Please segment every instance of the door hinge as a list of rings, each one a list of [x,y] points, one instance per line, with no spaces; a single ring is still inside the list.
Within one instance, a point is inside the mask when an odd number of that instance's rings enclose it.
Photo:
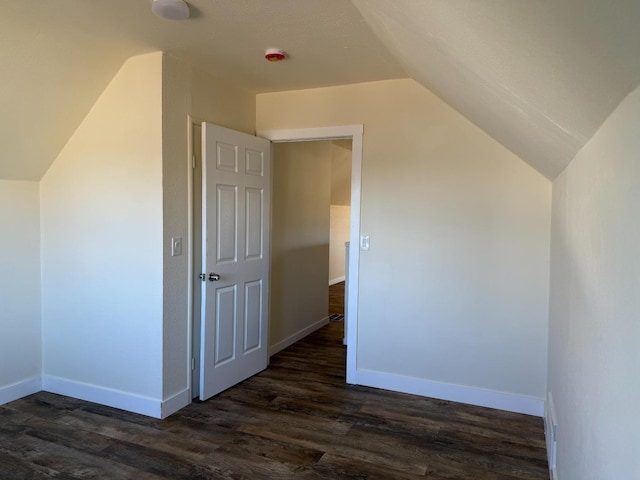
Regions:
[[[195,370],[195,359],[196,358],[192,357],[191,362],[191,369],[192,371]]]
[[[196,156],[194,155],[192,155],[192,168],[195,169],[196,167]]]

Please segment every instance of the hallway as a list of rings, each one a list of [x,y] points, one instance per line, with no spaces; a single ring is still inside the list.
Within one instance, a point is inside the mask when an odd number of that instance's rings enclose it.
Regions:
[[[344,314],[345,300],[345,282],[343,281],[329,286],[329,315]]]

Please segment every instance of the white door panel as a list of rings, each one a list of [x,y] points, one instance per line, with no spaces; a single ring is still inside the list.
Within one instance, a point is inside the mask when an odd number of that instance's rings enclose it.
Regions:
[[[203,272],[207,273],[202,285],[202,313],[200,371],[200,399],[205,400],[266,368],[268,357],[268,320],[270,197],[270,142],[265,140],[204,122],[202,139],[203,163]]]

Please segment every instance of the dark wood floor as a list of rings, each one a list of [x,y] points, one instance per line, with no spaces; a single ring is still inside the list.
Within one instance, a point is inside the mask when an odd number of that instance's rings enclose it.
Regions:
[[[53,478],[58,479],[369,479],[548,479],[542,419],[375,389],[345,385],[344,372],[345,350],[341,342],[342,322],[332,323],[273,357],[269,369],[206,402],[194,403],[163,421],[52,394],[39,393],[0,407],[0,480]]]
[[[329,315],[338,314],[344,314],[345,290],[345,281],[329,286]]]

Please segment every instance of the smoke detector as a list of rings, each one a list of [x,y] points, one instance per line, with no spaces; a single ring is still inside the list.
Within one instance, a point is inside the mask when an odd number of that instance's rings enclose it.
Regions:
[[[286,56],[285,52],[282,50],[274,48],[270,48],[265,51],[265,59],[269,61],[270,62],[278,62],[284,60]]]
[[[152,0],[151,9],[154,14],[162,18],[169,20],[185,20],[189,18],[190,14],[189,5],[183,0]]]

